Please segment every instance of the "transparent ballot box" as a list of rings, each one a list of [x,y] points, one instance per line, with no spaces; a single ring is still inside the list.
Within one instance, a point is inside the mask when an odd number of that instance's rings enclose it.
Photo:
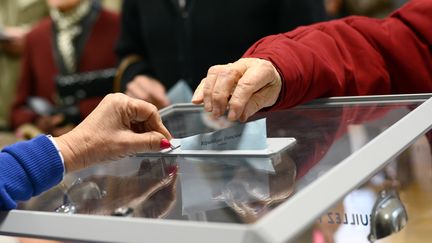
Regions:
[[[319,100],[287,110],[261,113],[254,116],[249,120],[267,119],[267,136],[274,138],[295,137],[295,144],[270,156],[232,156],[152,154],[141,154],[102,164],[66,175],[62,183],[41,195],[19,205],[19,209],[2,213],[0,232],[4,234],[84,242],[306,242],[423,242],[432,237],[432,163],[430,144],[432,137],[432,101],[429,94],[388,96],[344,97]],[[180,104],[160,110],[164,123],[176,139],[237,125],[223,118],[215,119],[200,106]]]

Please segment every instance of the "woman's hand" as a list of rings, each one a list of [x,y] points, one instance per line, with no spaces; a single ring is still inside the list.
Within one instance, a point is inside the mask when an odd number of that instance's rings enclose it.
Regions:
[[[238,120],[244,121],[262,108],[271,106],[275,104],[281,90],[281,78],[278,72],[271,62],[266,60],[255,58],[243,58],[231,64],[212,66],[209,70],[207,76],[201,82],[196,90],[192,99],[192,103],[199,104],[204,103],[205,111],[212,112],[215,117],[223,115],[228,108],[228,119],[232,121]]]
[[[107,95],[90,115],[80,124],[70,132],[55,139],[60,149],[65,161],[66,171],[69,171],[86,167],[98,162],[115,159],[139,152],[150,151],[157,151],[170,146],[171,135],[162,123],[161,119],[155,106],[142,100],[132,98],[122,94],[119,93]]]

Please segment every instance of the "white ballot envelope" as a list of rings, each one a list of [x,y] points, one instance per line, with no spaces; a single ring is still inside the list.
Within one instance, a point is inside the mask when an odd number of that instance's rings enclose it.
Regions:
[[[173,147],[157,152],[168,155],[203,156],[271,156],[294,145],[296,141],[295,138],[289,137],[285,137],[267,138],[266,123],[266,119],[264,118],[258,120],[207,133],[200,134],[180,139],[173,139],[170,141]],[[156,153],[140,153],[136,156],[154,155]]]

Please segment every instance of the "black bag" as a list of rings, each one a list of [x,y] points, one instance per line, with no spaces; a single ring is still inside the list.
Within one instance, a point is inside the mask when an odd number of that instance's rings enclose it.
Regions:
[[[97,97],[102,97],[112,92],[113,92],[113,83],[116,71],[113,67],[113,69],[107,69],[95,71],[76,74],[68,75],[59,75],[55,78],[58,96],[60,100],[60,104],[65,106],[76,105],[80,100],[88,98]]]

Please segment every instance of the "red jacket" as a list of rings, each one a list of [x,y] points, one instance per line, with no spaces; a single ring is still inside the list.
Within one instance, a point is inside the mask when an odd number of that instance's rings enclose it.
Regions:
[[[22,63],[21,73],[18,85],[17,93],[12,107],[11,118],[11,123],[14,128],[33,121],[38,116],[26,106],[27,100],[30,96],[38,96],[46,99],[53,103],[56,92],[54,79],[59,72],[58,66],[55,60],[53,50],[53,24],[52,19],[48,18],[44,20],[27,35],[26,40],[25,52]],[[77,72],[83,72],[111,68],[116,66],[116,56],[114,52],[114,48],[119,34],[119,18],[117,14],[102,10],[99,16],[94,24],[85,46],[81,57],[77,65]],[[93,98],[80,101],[79,106],[82,118],[86,116],[95,108],[102,98]]]
[[[382,20],[363,17],[349,17],[344,19],[322,23],[306,27],[301,27],[291,32],[267,37],[262,39],[256,43],[245,53],[244,57],[256,57],[265,59],[270,61],[275,65],[284,81],[279,100],[271,109],[282,109],[291,107],[316,98],[334,96],[369,95],[411,93],[432,92],[432,0],[413,0],[387,18]]]

